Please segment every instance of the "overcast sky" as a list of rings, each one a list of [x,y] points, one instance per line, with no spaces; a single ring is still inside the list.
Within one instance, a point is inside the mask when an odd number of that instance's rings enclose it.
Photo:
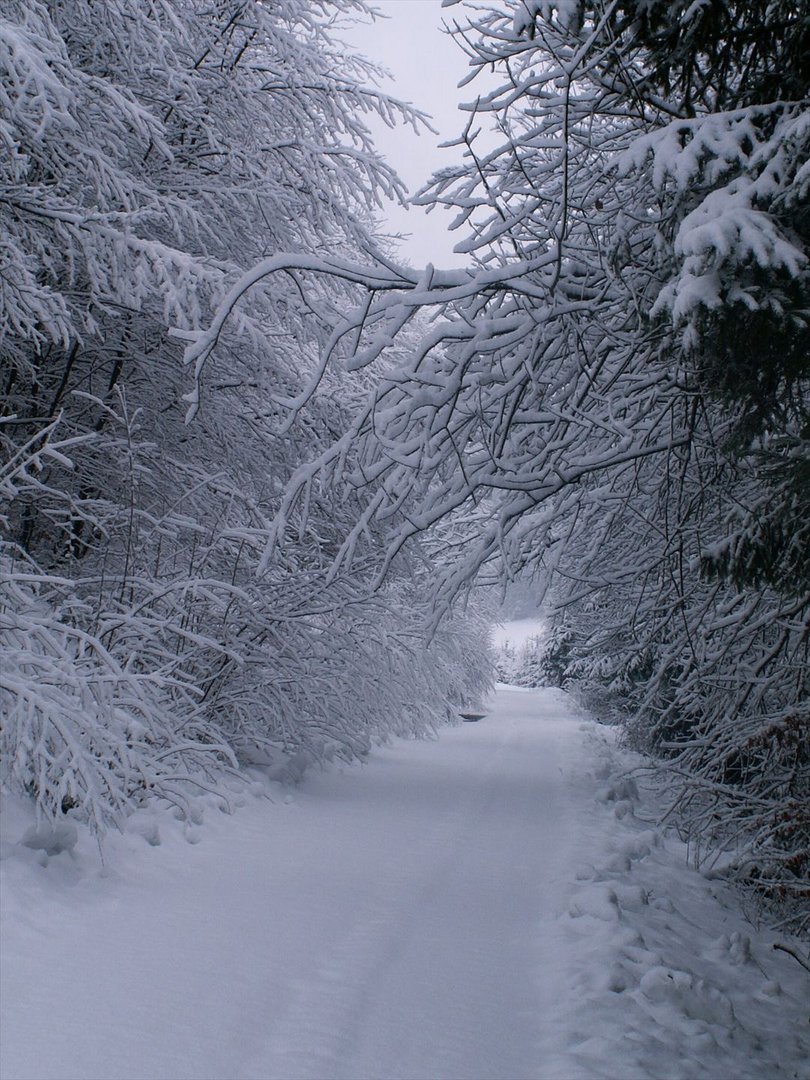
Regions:
[[[374,5],[384,17],[369,25],[355,27],[341,34],[360,52],[389,70],[394,78],[381,86],[383,90],[431,114],[439,136],[426,131],[418,137],[409,129],[400,127],[393,131],[381,123],[372,125],[379,148],[414,194],[434,170],[458,160],[462,153],[459,148],[440,150],[436,144],[458,136],[467,118],[457,111],[457,103],[472,95],[469,87],[459,91],[456,84],[469,72],[467,58],[443,29],[443,23],[458,14],[458,9],[442,9],[440,0],[375,0]],[[454,215],[439,208],[428,215],[418,206],[406,210],[392,205],[388,214],[391,231],[412,234],[401,250],[402,257],[417,267],[430,261],[439,267],[466,265],[468,259],[451,253],[453,244],[463,238],[462,231],[450,235],[446,227]]]

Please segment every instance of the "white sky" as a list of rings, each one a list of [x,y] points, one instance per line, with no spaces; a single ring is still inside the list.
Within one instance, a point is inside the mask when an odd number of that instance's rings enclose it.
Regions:
[[[392,73],[394,80],[386,80],[380,89],[431,114],[438,136],[425,131],[417,137],[411,129],[400,127],[393,131],[381,123],[370,124],[380,150],[406,183],[411,194],[415,193],[435,170],[459,160],[463,150],[459,148],[440,150],[437,144],[459,136],[468,116],[457,111],[457,103],[475,96],[472,88],[457,89],[457,84],[468,72],[468,59],[443,29],[443,22],[463,21],[463,8],[442,9],[440,0],[375,0],[374,6],[385,18],[344,31],[341,36],[356,46],[357,50]],[[419,268],[430,261],[439,267],[463,266],[469,258],[453,254],[452,245],[464,238],[463,228],[452,235],[446,230],[453,213],[438,208],[428,215],[421,207],[402,208],[392,204],[387,215],[390,231],[413,235],[402,247],[401,257]]]

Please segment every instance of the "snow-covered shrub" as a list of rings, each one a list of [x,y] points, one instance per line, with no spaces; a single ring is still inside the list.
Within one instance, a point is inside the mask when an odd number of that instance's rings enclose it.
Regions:
[[[38,573],[32,564],[6,555],[0,557],[0,648],[4,660],[0,674],[0,753],[3,762],[0,783],[32,795],[41,813],[52,818],[72,810],[98,830],[121,819],[140,799],[153,795],[183,807],[191,785],[207,783],[227,766],[235,764],[233,752],[198,707],[199,692],[179,670],[145,669],[136,654],[101,634],[85,631],[89,613],[66,581]],[[133,638],[147,628],[134,619],[130,628]]]

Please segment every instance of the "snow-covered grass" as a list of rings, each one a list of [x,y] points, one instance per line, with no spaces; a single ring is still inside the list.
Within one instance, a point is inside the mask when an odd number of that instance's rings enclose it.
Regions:
[[[482,1079],[806,1077],[807,1071],[806,971],[773,943],[800,947],[749,923],[732,889],[686,867],[682,846],[656,828],[654,797],[639,791],[628,770],[636,762],[614,748],[611,732],[581,717],[561,691],[500,688],[481,722],[443,730],[437,740],[401,741],[373,751],[366,763],[310,771],[296,788],[249,779],[228,801],[201,796],[190,821],[145,811],[105,842],[103,865],[91,834],[79,828],[77,843],[49,856],[29,830],[34,821],[23,803],[6,799],[3,809],[2,1080],[76,1080],[366,1078]]]

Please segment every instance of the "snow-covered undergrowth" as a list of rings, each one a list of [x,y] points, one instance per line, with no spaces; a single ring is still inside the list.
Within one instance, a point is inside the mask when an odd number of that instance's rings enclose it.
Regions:
[[[808,950],[794,939],[773,932],[745,907],[743,894],[727,883],[690,867],[686,846],[655,823],[661,809],[655,790],[642,784],[633,756],[616,748],[616,730],[588,724],[585,732],[595,759],[588,774],[597,826],[606,841],[598,859],[579,865],[568,914],[571,920],[574,985],[589,1021],[582,1025],[572,1052],[586,1077],[659,1077],[809,1077],[810,978],[800,965]]]
[[[91,830],[68,819],[62,840],[38,832],[29,803],[6,796],[2,816],[2,1030],[0,1070],[5,1080],[215,1080],[360,1080],[562,1080],[716,1080],[808,1077],[807,972],[776,943],[801,953],[802,945],[748,920],[739,892],[688,867],[683,846],[656,825],[657,798],[633,778],[638,759],[616,748],[611,730],[582,719],[562,691],[501,687],[482,722],[444,729],[438,739],[399,741],[372,751],[366,763],[309,770],[297,786],[268,780],[257,769],[222,796],[198,795],[185,817],[154,807],[129,817],[125,830],[105,838],[103,865]]]
[[[156,799],[192,819],[195,794],[209,790],[227,799],[229,776],[239,783],[239,768],[253,762],[299,773],[314,761],[365,756],[374,741],[397,735],[425,734],[450,718],[468,694],[486,690],[488,683],[484,625],[468,617],[463,624],[446,625],[428,647],[409,599],[394,589],[384,603],[368,599],[338,613],[285,620],[261,609],[267,602],[260,585],[224,589],[221,582],[188,582],[178,609],[161,610],[165,590],[143,586],[143,600],[120,609],[94,610],[76,585],[0,555],[0,758],[0,787],[35,798],[39,816],[56,828],[68,812],[100,833]],[[194,624],[189,612],[198,605],[209,618],[207,628]],[[254,640],[257,620],[264,622],[261,648]]]

